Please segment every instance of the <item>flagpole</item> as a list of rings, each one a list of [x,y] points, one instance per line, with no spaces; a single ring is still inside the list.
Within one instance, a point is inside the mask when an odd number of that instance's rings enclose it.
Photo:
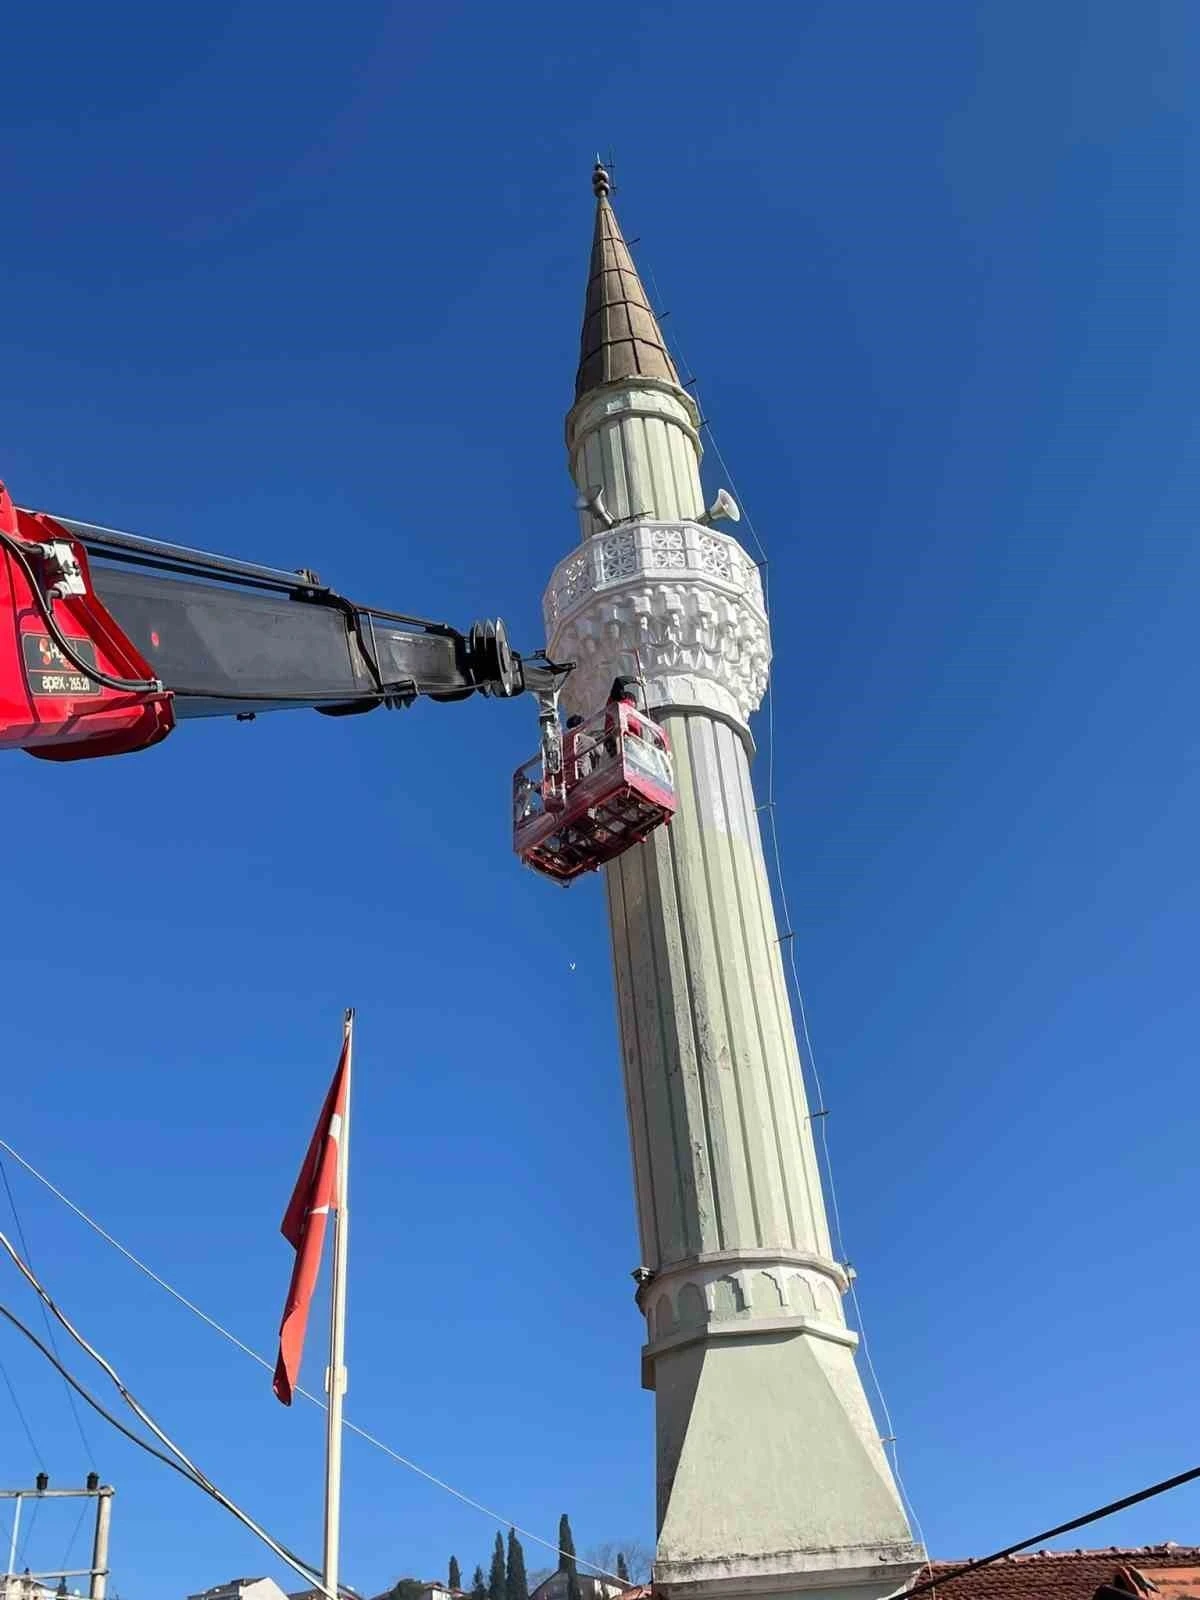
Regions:
[[[328,1396],[326,1446],[325,1509],[323,1583],[329,1596],[338,1597],[343,1413],[343,1404],[347,1381],[345,1358],[346,1289],[349,1218],[348,1199],[349,1149],[354,1011],[348,1008],[344,1018],[344,1045],[345,1061],[343,1121],[338,1142],[336,1205],[334,1228],[329,1364],[326,1382]]]

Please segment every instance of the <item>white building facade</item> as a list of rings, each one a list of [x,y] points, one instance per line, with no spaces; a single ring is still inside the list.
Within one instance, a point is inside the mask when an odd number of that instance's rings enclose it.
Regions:
[[[274,1580],[266,1577],[253,1578],[236,1578],[197,1594],[188,1596],[186,1600],[288,1600],[288,1596]]]

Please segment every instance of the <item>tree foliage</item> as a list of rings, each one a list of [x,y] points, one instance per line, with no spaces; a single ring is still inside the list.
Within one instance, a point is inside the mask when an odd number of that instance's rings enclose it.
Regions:
[[[506,1577],[505,1600],[529,1600],[529,1588],[522,1545],[514,1529],[510,1528],[508,1539]]]
[[[506,1563],[503,1536],[497,1530],[492,1557],[487,1590],[488,1600],[506,1600]]]
[[[477,1565],[474,1572],[470,1594],[470,1600],[487,1600],[488,1591],[482,1567]]]
[[[560,1519],[558,1541],[560,1554],[559,1561],[559,1570],[564,1571],[567,1577],[567,1591],[566,1600],[582,1600],[582,1593],[579,1581],[575,1549],[572,1532],[567,1514],[563,1513]]]
[[[459,1591],[462,1587],[461,1570],[456,1556],[451,1555],[448,1567],[448,1588]]]
[[[586,1560],[593,1567],[604,1573],[611,1574],[632,1585],[649,1582],[653,1560],[653,1549],[640,1540],[627,1538],[623,1540],[609,1540],[591,1547],[586,1552]]]
[[[424,1581],[411,1577],[403,1577],[398,1579],[390,1593],[390,1600],[418,1600],[419,1596],[427,1586]]]

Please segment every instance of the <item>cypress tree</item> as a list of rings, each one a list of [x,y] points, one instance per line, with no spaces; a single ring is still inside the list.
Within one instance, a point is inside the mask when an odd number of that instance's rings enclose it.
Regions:
[[[523,1548],[514,1528],[510,1528],[508,1539],[505,1600],[529,1600],[529,1590]]]
[[[488,1600],[488,1591],[483,1572],[482,1567],[477,1565],[474,1573],[471,1592],[471,1600]]]
[[[568,1516],[564,1512],[560,1519],[558,1541],[560,1556],[559,1570],[567,1574],[567,1589],[566,1600],[582,1600],[582,1593],[579,1581],[574,1543]]]
[[[452,1555],[449,1560],[448,1575],[448,1588],[458,1590],[462,1588],[461,1570],[456,1556]]]
[[[488,1600],[506,1600],[506,1563],[503,1536],[497,1530],[491,1564],[487,1590]]]
[[[616,1562],[616,1574],[618,1578],[628,1585],[631,1582],[624,1552],[618,1552]]]

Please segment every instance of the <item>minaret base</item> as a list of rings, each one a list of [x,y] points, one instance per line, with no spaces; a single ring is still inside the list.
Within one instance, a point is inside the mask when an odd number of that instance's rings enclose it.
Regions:
[[[913,1541],[847,1344],[811,1332],[780,1333],[702,1339],[658,1354],[653,1363],[656,1388],[659,1534],[655,1574],[655,1590],[671,1600],[739,1600],[757,1596],[879,1600],[904,1589],[924,1562],[924,1553]]]

